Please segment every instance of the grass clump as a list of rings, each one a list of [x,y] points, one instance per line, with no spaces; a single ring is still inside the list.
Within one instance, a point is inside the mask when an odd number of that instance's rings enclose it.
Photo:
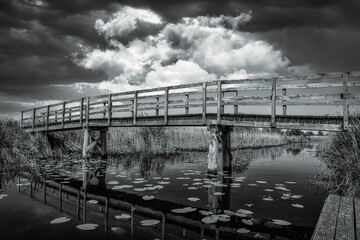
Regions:
[[[320,158],[325,164],[326,167],[317,175],[316,180],[319,184],[324,186],[332,192],[332,193],[352,197],[360,197],[360,120],[357,118],[352,118],[349,128],[347,131],[334,134],[331,139],[327,142],[317,151]]]

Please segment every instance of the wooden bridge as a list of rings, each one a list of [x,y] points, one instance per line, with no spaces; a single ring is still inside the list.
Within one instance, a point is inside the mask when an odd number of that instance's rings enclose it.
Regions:
[[[48,132],[69,130],[84,129],[84,139],[83,156],[86,157],[90,149],[97,147],[103,156],[106,157],[106,132],[109,127],[170,126],[207,126],[212,133],[209,158],[209,171],[215,171],[219,164],[223,164],[223,170],[231,170],[231,152],[230,133],[234,126],[246,127],[312,130],[341,131],[348,129],[350,106],[360,105],[360,72],[339,72],[335,73],[299,75],[295,76],[283,76],[268,78],[233,80],[222,80],[124,92],[83,98],[22,111],[20,125],[26,132]],[[97,131],[101,133],[96,137]]]

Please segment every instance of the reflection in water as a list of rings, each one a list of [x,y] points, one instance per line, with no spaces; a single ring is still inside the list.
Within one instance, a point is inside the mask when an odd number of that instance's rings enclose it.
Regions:
[[[308,186],[308,176],[314,168],[312,162],[302,161],[303,157],[315,150],[313,146],[293,145],[288,147],[235,151],[234,156],[235,163],[232,177],[224,171],[216,176],[206,174],[206,153],[193,153],[180,156],[151,158],[146,156],[126,157],[107,161],[93,160],[89,161],[43,162],[41,168],[44,178],[23,173],[16,179],[5,179],[3,174],[1,180],[5,189],[6,183],[17,182],[20,192],[74,216],[82,222],[99,224],[106,232],[113,227],[122,227],[124,237],[139,239],[161,238],[167,234],[186,236],[190,239],[194,238],[223,239],[238,237],[273,239],[277,237],[284,239],[310,239],[325,196],[314,196],[317,191]],[[158,219],[161,223],[157,224],[155,229],[141,226],[140,221],[150,219]],[[173,213],[172,209],[195,207],[197,211],[179,214]],[[205,217],[200,211],[211,212],[213,224],[205,224],[201,221]],[[271,219],[283,219],[293,223],[289,226],[283,226]],[[293,175],[294,163],[302,167],[297,169],[299,176]],[[130,220],[119,220],[122,214],[130,214]],[[304,210],[295,209],[292,205],[300,204],[305,206]],[[21,179],[27,179],[30,185],[22,185]],[[189,196],[201,200],[194,202],[187,200]],[[273,202],[267,202],[262,199],[269,197],[269,193]],[[285,179],[296,183],[286,184]],[[287,176],[279,171],[290,172]],[[143,196],[154,196],[155,198],[143,198]],[[280,189],[288,189],[292,192],[285,192]],[[288,201],[283,198],[287,193]],[[300,152],[293,151],[300,148]],[[96,238],[90,235],[90,239]]]

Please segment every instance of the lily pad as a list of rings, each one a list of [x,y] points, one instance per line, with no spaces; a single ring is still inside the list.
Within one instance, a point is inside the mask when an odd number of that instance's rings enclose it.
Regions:
[[[265,181],[256,181],[257,183],[262,184],[267,184],[267,182]]]
[[[120,215],[116,215],[115,218],[120,220],[121,219],[130,219],[131,217],[131,215],[126,214],[122,214]]]
[[[287,181],[284,183],[289,184],[296,184],[296,182],[292,181]]]
[[[8,194],[0,194],[0,200],[8,196]]]
[[[236,231],[239,233],[244,234],[244,233],[248,233],[251,231],[245,228],[240,228]]]
[[[71,219],[67,217],[59,217],[61,218],[57,218],[51,221],[50,224],[58,224],[70,221]]]
[[[146,201],[151,200],[155,198],[154,196],[153,196],[146,195],[141,198]]]
[[[278,225],[285,226],[291,225],[291,223],[287,221],[278,219],[272,219],[272,221],[273,223]]]
[[[213,212],[206,211],[202,210],[200,210],[199,213],[205,216],[213,215]]]
[[[109,185],[116,185],[120,183],[117,181],[110,181],[106,183]]]
[[[77,225],[76,227],[81,230],[92,230],[96,229],[96,227],[100,226],[96,224],[94,224],[88,223],[90,224],[85,224]]]
[[[264,201],[273,201],[274,199],[270,196],[262,198]]]
[[[294,207],[299,208],[304,208],[304,206],[300,204],[290,204]]]
[[[253,225],[253,222],[249,219],[250,220],[244,219],[242,219],[242,222],[247,225]]]
[[[190,207],[186,207],[184,208],[180,208],[171,210],[172,212],[177,213],[186,213],[193,212],[197,210],[198,209]]]
[[[144,220],[140,222],[142,224],[140,225],[147,226],[152,226],[157,224],[161,221],[157,220],[152,219],[148,220]]]
[[[117,227],[111,227],[111,229],[114,233],[122,235],[126,233],[126,232],[123,228]]]
[[[195,202],[201,200],[198,198],[192,197],[188,197],[190,198],[186,198],[190,201],[194,201]]]
[[[209,216],[208,216],[204,218],[203,217],[202,222],[204,222],[206,224],[212,224],[217,222],[218,220],[218,218],[217,217]]]

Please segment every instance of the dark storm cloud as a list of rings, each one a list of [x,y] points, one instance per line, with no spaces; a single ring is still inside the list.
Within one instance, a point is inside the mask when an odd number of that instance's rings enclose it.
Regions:
[[[252,20],[245,25],[239,27],[239,31],[247,31],[257,34],[260,39],[264,39],[284,53],[294,65],[309,65],[316,71],[337,71],[360,70],[360,63],[357,59],[360,53],[358,45],[360,41],[360,1],[352,0],[243,0],[239,1],[231,0],[187,0],[179,1],[159,0],[155,1],[137,0],[47,0],[38,1],[32,0],[6,0],[0,2],[0,93],[5,92],[22,98],[26,101],[37,100],[50,100],[59,99],[59,92],[65,98],[75,97],[76,91],[67,94],[65,90],[58,91],[54,84],[67,84],[83,82],[99,82],[106,79],[105,74],[101,72],[87,71],[73,63],[72,55],[77,49],[77,43],[100,48],[107,46],[106,40],[94,28],[94,24],[97,19],[109,20],[113,14],[123,6],[129,6],[137,8],[146,8],[158,14],[167,22],[177,23],[184,17],[211,16],[227,15],[236,16],[240,13],[252,10]],[[125,45],[127,40],[136,37],[144,37],[155,32],[160,29],[147,29],[143,31],[135,32],[121,40]],[[12,103],[11,107],[2,102],[0,106],[0,112],[16,110],[16,104]]]

